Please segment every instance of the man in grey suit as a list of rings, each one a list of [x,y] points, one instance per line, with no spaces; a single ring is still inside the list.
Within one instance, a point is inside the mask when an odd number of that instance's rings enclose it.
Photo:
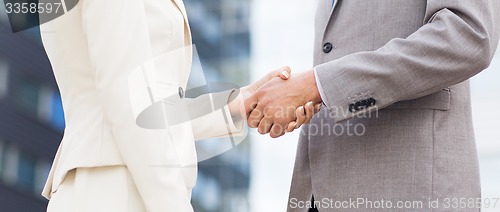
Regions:
[[[481,203],[478,161],[473,132],[468,79],[489,66],[499,39],[500,13],[500,0],[335,0],[320,0],[316,17],[314,69],[292,76],[288,81],[272,80],[253,95],[247,98],[245,103],[249,126],[258,128],[260,133],[270,133],[273,138],[283,134],[286,124],[296,116],[293,109],[309,101],[323,102],[325,107],[303,128],[298,146],[288,206],[288,211],[308,211],[313,205],[320,211],[392,209],[407,211],[479,211]]]

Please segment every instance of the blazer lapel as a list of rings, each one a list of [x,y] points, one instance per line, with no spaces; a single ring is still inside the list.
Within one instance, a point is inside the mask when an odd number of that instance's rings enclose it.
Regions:
[[[185,30],[187,34],[186,33],[186,38],[188,43],[191,44],[191,33],[188,20],[187,14],[185,8],[185,7],[182,0],[172,0],[177,7],[181,13],[184,19]]]
[[[335,9],[337,5],[338,1],[341,1],[339,0],[335,0],[334,2],[333,0],[332,11],[331,9],[332,13]]]
[[[333,0],[335,1],[330,0],[326,0],[327,2],[327,10],[329,10],[325,13],[327,14],[326,20],[327,20],[324,27],[323,32],[324,35],[324,31],[325,33],[330,23],[334,12],[337,7],[339,1],[343,1],[341,0]],[[333,6],[332,4],[333,2]]]
[[[183,16],[184,20],[187,23],[188,22],[186,12],[185,7],[182,1],[183,0],[172,0],[175,4]]]

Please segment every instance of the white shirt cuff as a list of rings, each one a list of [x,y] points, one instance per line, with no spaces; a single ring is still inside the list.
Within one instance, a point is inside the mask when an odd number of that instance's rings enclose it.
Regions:
[[[317,87],[322,100],[324,105],[326,106],[330,105],[327,103],[327,99],[323,89],[323,86],[322,86],[318,76],[316,68],[314,66],[314,73]]]

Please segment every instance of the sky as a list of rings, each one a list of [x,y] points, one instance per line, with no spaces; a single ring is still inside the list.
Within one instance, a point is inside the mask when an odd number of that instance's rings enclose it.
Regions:
[[[252,62],[251,69],[253,82],[272,69],[287,65],[291,66],[293,72],[298,72],[312,68],[314,14],[318,0],[305,2],[297,0],[275,0],[271,1],[261,0],[254,0],[252,6],[251,21],[252,43]],[[482,197],[500,197],[500,136],[499,124],[500,112],[496,107],[500,104],[500,54],[497,54],[488,69],[472,78],[471,85],[473,116],[477,146],[480,160],[482,191]],[[298,137],[298,132],[286,135],[278,139],[274,139],[260,135],[251,129],[252,139],[252,170],[250,196],[251,211],[285,211],[286,207]]]
[[[314,14],[316,7],[316,1],[312,1],[288,0],[275,0],[271,1],[261,0],[253,0],[252,5],[251,21],[252,43],[252,58],[251,67],[252,81],[256,80],[268,72],[286,65],[291,67],[292,73],[312,69],[312,63],[314,19]],[[286,211],[287,201],[299,131],[274,139],[258,134],[255,130],[251,130],[252,140],[252,170],[250,194],[250,201],[251,211]]]

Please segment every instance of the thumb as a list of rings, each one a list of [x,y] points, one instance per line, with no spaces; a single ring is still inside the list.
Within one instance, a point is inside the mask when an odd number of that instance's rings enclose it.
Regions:
[[[287,66],[286,66],[279,69],[272,71],[268,72],[265,76],[248,87],[248,90],[252,92],[257,90],[258,89],[263,85],[276,77],[280,77],[281,79],[286,80],[291,76],[291,71],[289,67]]]
[[[282,68],[277,70],[275,73],[275,76],[272,77],[277,77],[277,76],[284,80],[290,79],[289,78],[291,75],[291,69],[287,66],[286,66]]]

